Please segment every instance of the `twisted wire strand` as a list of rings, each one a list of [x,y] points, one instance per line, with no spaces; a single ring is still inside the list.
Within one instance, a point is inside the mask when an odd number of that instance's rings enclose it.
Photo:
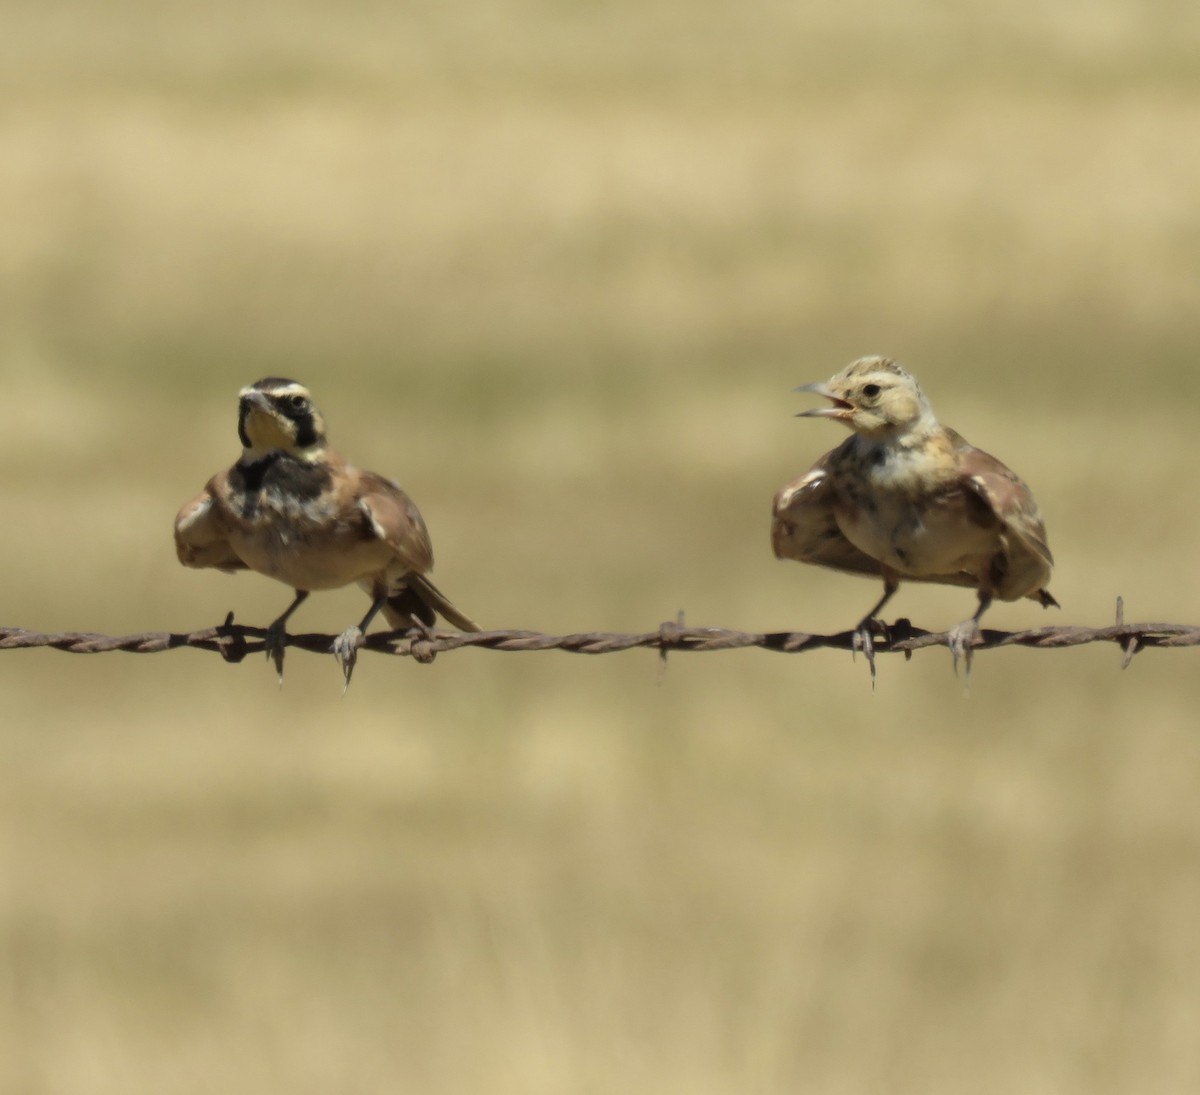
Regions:
[[[820,648],[856,651],[862,647],[853,630],[821,635],[801,631],[745,632],[728,628],[686,626],[681,612],[679,619],[661,624],[656,630],[639,633],[584,632],[561,635],[514,629],[470,633],[438,630],[377,632],[364,637],[360,649],[431,662],[437,654],[468,648],[510,652],[557,650],[577,654],[606,654],[638,648],[651,648],[661,653],[759,649],[783,653],[805,653]],[[223,624],[189,633],[152,632],[115,636],[86,632],[43,633],[15,627],[0,627],[0,649],[50,648],[71,653],[155,653],[185,647],[219,652],[226,661],[235,662],[266,649],[267,629],[235,623],[231,612]],[[1118,644],[1124,651],[1122,669],[1143,649],[1200,646],[1200,626],[1168,623],[1125,623],[1122,599],[1118,598],[1115,624],[1103,627],[1051,626],[1018,631],[981,630],[973,646],[977,650],[1009,646],[1055,649],[1102,642]],[[951,632],[932,632],[913,626],[907,618],[878,625],[873,653],[911,653],[927,647],[950,645]],[[319,653],[329,653],[336,635],[298,632],[283,637],[284,646]]]

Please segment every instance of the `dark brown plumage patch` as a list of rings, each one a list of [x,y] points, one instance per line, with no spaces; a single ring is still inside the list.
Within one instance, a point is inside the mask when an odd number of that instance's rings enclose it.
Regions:
[[[252,443],[247,430],[247,421],[251,408],[251,402],[244,398],[239,401],[238,428],[238,437],[244,448],[250,448]]]
[[[292,386],[302,387],[298,382],[288,378],[272,377],[268,377],[259,380],[248,386],[252,389],[259,391],[270,391],[281,388]]]
[[[298,447],[305,448],[314,445],[322,439],[322,434],[311,413],[294,413],[289,410],[285,412],[296,422],[297,429],[296,436],[296,443]]]
[[[239,462],[230,469],[229,480],[233,497],[241,499],[240,515],[247,520],[257,513],[262,494],[267,493],[311,502],[331,488],[332,476],[327,464],[302,461],[282,452],[273,452],[261,460],[248,464]]]
[[[306,501],[315,499],[330,489],[333,477],[329,468],[324,462],[311,462],[299,460],[286,454],[282,454],[264,476],[263,485],[265,489],[278,491],[288,497]]]
[[[407,586],[387,599],[387,607],[398,617],[407,617],[413,627],[419,622],[428,627],[433,627],[437,619],[434,609],[422,598],[416,589]],[[404,623],[393,624],[398,629],[407,625]]]

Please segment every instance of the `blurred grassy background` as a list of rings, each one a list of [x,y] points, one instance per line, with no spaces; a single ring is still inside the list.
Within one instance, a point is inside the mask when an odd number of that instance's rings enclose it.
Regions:
[[[1195,435],[1200,166],[1200,9],[1174,0],[802,5],[664,1],[171,4],[9,4],[0,45],[0,362],[6,394],[2,622],[40,629],[193,630],[225,614],[265,624],[289,595],[265,579],[183,571],[169,542],[175,508],[236,453],[235,392],[260,375],[296,376],[314,388],[340,447],[409,488],[434,531],[440,585],[485,627],[645,630],[685,608],[691,624],[842,629],[868,607],[875,587],[772,559],[766,534],[771,493],[842,437],[833,427],[793,421],[793,385],[825,378],[857,355],[886,351],[914,368],[942,417],[1032,481],[1049,523],[1064,623],[1103,624],[1123,592],[1132,619],[1200,620],[1195,574],[1200,515],[1186,470]],[[200,653],[82,659],[44,651],[0,656],[0,1089],[6,1093],[649,1092],[1175,1093],[1200,1088],[1200,760],[1195,653],[1145,653],[1125,675],[1112,648],[982,654],[968,699],[941,653],[882,661],[875,695],[863,664],[837,654],[674,656],[660,685],[655,658],[459,653],[425,667],[365,656],[346,698],[333,662],[293,653],[282,692],[261,662],[231,667]],[[906,588],[893,607],[926,627],[956,623],[972,603],[961,591]],[[340,630],[364,607],[349,590],[312,599],[297,628]],[[992,626],[1025,627],[1050,618],[1027,603],[993,609]]]

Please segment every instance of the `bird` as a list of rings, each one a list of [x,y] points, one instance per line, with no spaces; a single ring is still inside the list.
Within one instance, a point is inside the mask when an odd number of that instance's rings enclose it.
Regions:
[[[775,556],[883,580],[883,594],[856,627],[853,646],[866,654],[874,683],[872,625],[904,580],[974,588],[978,601],[975,613],[951,630],[948,641],[956,673],[962,658],[968,681],[980,620],[994,600],[1032,599],[1044,607],[1059,606],[1046,588],[1054,565],[1043,520],[1029,487],[1000,460],[970,445],[959,433],[939,423],[916,378],[892,359],[877,355],[859,358],[824,383],[806,384],[795,390],[825,397],[832,405],[799,412],[798,417],[829,419],[851,429],[851,436],[819,459],[807,472],[783,486],[774,496],[771,535]]]
[[[282,683],[286,622],[312,591],[339,588],[356,582],[372,599],[362,621],[340,633],[331,647],[349,686],[362,636],[380,610],[394,629],[431,628],[439,615],[462,631],[480,631],[478,624],[457,609],[426,576],[434,564],[429,532],[415,504],[396,482],[351,464],[327,443],[325,423],[307,388],[295,380],[269,376],[245,387],[239,392],[238,433],[243,453],[234,465],[214,475],[199,494],[180,509],[173,528],[178,559],[184,566],[228,571],[251,570],[292,586],[295,599],[267,630],[265,646]]]

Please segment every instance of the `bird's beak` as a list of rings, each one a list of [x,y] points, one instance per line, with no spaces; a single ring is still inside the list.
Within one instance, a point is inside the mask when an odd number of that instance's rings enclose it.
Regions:
[[[240,394],[240,400],[242,405],[247,409],[255,409],[269,413],[272,409],[271,404],[268,398],[263,392],[253,389],[245,389]]]
[[[854,411],[853,405],[832,392],[825,383],[813,383],[798,387],[794,391],[801,392],[811,392],[829,399],[834,405],[829,407],[820,407],[797,413],[796,417],[814,417],[827,418],[840,421],[848,420]]]

